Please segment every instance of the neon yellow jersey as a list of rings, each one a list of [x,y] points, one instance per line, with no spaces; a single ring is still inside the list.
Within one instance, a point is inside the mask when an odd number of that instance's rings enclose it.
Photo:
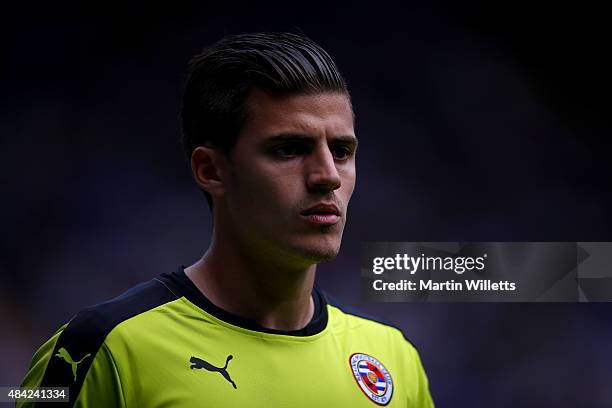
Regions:
[[[313,289],[315,312],[312,320],[305,328],[295,331],[271,330],[222,310],[205,298],[180,268],[177,272],[165,274],[133,288],[115,299],[81,311],[36,352],[21,387],[70,387],[70,406],[85,407],[351,407],[433,407],[427,378],[416,350],[397,328],[360,315],[340,306],[319,290]]]

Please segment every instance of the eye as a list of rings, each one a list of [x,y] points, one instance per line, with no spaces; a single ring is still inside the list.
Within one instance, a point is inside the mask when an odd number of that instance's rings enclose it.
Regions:
[[[286,143],[276,146],[272,148],[272,153],[277,156],[285,158],[289,158],[301,155],[307,153],[308,147],[304,143],[294,142]]]
[[[341,160],[341,161],[349,159],[352,156],[353,152],[349,147],[340,145],[338,146],[332,146],[331,149],[333,155],[336,160]]]

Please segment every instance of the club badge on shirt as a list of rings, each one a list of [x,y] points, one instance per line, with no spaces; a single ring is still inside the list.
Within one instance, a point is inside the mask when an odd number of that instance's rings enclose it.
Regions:
[[[375,358],[367,354],[359,353],[354,353],[349,358],[349,363],[354,377],[359,387],[368,398],[377,404],[382,405],[386,405],[390,402],[393,392],[393,382],[390,374],[383,364]]]

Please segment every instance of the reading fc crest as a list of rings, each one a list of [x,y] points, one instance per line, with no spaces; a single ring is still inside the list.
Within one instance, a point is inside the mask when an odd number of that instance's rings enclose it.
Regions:
[[[358,385],[365,395],[374,402],[380,405],[387,405],[391,399],[393,392],[393,382],[390,374],[380,361],[370,355],[359,353],[355,353],[350,356],[349,361],[353,375]]]

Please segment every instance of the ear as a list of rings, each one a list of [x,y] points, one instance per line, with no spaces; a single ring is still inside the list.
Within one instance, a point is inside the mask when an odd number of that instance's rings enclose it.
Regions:
[[[191,167],[196,183],[213,197],[221,197],[225,192],[224,178],[223,175],[226,174],[227,161],[224,153],[218,149],[200,146],[194,149],[191,156]]]

